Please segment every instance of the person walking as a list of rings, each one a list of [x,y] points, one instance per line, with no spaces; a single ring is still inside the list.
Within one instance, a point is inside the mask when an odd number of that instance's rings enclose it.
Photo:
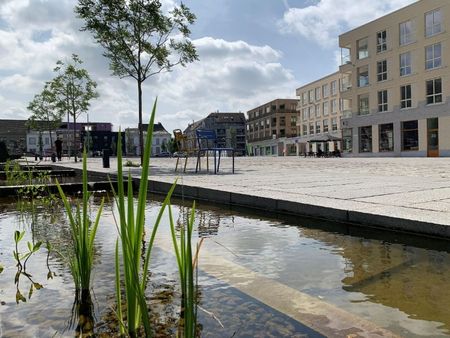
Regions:
[[[59,137],[55,140],[54,144],[55,143],[56,150],[58,161],[61,161],[62,157],[62,141]]]

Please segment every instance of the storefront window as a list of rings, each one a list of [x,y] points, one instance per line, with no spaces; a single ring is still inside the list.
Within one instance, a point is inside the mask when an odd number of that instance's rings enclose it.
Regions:
[[[359,130],[359,152],[361,153],[368,152],[372,152],[372,126],[368,126],[364,127],[360,127]]]
[[[389,152],[394,150],[393,139],[393,124],[391,123],[389,124],[385,124],[379,125],[379,151],[382,152]]]
[[[343,136],[343,151],[349,153],[353,152],[352,151],[352,130],[351,128],[347,128],[342,130]]]
[[[405,151],[415,151],[419,149],[418,146],[419,143],[418,138],[418,123],[417,119],[412,121],[406,121],[402,122],[402,150]]]

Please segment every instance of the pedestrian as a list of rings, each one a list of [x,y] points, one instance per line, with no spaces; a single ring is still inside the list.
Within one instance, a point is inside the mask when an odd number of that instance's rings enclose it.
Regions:
[[[59,137],[55,140],[54,144],[55,143],[56,150],[58,161],[61,161],[62,157],[62,141]]]

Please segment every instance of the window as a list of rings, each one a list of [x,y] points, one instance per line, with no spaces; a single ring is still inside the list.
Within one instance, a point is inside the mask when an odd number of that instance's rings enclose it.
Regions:
[[[309,134],[312,135],[314,134],[314,123],[311,122],[309,125]]]
[[[279,123],[280,121],[280,126],[285,126],[286,124],[286,120],[284,116],[282,116],[281,115],[280,119]]]
[[[303,124],[302,127],[302,136],[304,136],[308,134],[308,126],[307,124]]]
[[[407,53],[400,54],[400,76],[404,76],[409,75],[412,73],[411,60],[411,52],[405,52]]]
[[[377,62],[377,80],[378,82],[387,80],[387,62],[388,61],[385,60]]]
[[[315,88],[315,99],[316,101],[320,100],[321,97],[320,92],[320,87],[316,87],[318,88]]]
[[[369,114],[369,94],[362,94],[364,95],[359,95],[358,97],[359,115],[365,115]]]
[[[357,68],[359,69],[358,70],[358,87],[364,87],[369,85],[369,69],[368,65]]]
[[[412,107],[412,98],[411,85],[400,86],[401,92],[401,109],[410,108]]]
[[[323,131],[324,133],[328,132],[329,128],[328,123],[329,122],[328,119],[324,119],[326,120],[323,120]]]
[[[315,124],[315,130],[316,134],[320,134],[321,132],[321,124],[320,126],[321,121],[316,121]]]
[[[50,143],[50,140],[47,136],[44,140],[44,144],[47,145],[51,144]]]
[[[442,81],[439,77],[438,79],[434,79],[432,80],[426,81],[426,94],[427,104],[431,104],[440,103],[442,102]]]
[[[312,103],[314,100],[314,90],[309,90],[309,103]]]
[[[338,100],[335,99],[331,100],[331,112],[332,114],[336,114],[337,112],[337,101]]]
[[[312,112],[313,108],[314,107],[310,106],[308,108],[308,119],[311,119],[313,115]]]
[[[425,69],[431,69],[436,68],[441,66],[441,55],[442,57],[441,43],[438,43],[433,45],[425,47]]]
[[[36,138],[34,137],[29,137],[29,144],[32,145],[36,145]]]
[[[332,131],[337,131],[338,129],[337,118],[335,117],[336,118],[332,118],[331,121],[332,127]]]
[[[379,125],[379,151],[381,152],[385,152],[394,151],[393,138],[393,124],[391,123],[389,124],[383,124]]]
[[[408,44],[413,42],[413,36],[412,21],[405,21],[407,22],[400,23],[400,45],[403,45]]]
[[[380,53],[387,50],[387,37],[386,30],[385,30],[377,33],[377,53]]]
[[[302,111],[302,120],[305,121],[307,120],[307,115],[308,111],[307,108],[303,108]]]
[[[388,94],[387,90],[383,90],[378,92],[378,112],[386,112],[388,109]]]
[[[328,84],[326,84],[322,86],[322,94],[323,98],[325,98],[329,96],[329,88]]]
[[[302,96],[303,98],[303,105],[307,104],[308,102],[308,93],[306,92],[304,92]]]
[[[425,36],[427,37],[440,33],[442,30],[441,22],[442,22],[441,12],[440,9],[436,9],[425,14]]]
[[[326,102],[323,102],[323,116],[328,116],[329,112],[329,105],[328,101],[324,101]]]
[[[362,153],[368,152],[372,152],[372,126],[368,126],[364,127],[360,127],[359,130],[359,152]]]
[[[295,127],[297,123],[297,116],[293,115],[291,115],[290,119],[290,123],[291,127]]]
[[[336,95],[337,93],[337,81],[335,80],[336,81],[332,81],[331,84],[331,95]]]
[[[320,109],[320,104],[316,104],[318,105],[315,105],[315,117],[319,117],[321,116]]]
[[[417,119],[412,121],[406,121],[402,122],[402,151],[411,151],[418,150],[419,141],[418,140],[418,123]]]
[[[357,41],[358,59],[363,59],[368,57],[368,39],[367,37]]]
[[[345,130],[344,128],[342,132],[343,136],[343,151],[349,153],[353,152],[352,151],[352,129],[350,128],[346,128]]]

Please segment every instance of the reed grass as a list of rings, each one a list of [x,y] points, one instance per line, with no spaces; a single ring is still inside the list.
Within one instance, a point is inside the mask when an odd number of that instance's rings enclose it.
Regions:
[[[197,329],[197,295],[196,270],[199,252],[202,241],[197,245],[194,257],[192,250],[192,235],[195,217],[195,202],[194,202],[189,219],[187,220],[186,224],[182,223],[179,234],[179,242],[177,239],[174,220],[172,214],[171,206],[169,206],[169,220],[172,239],[180,277],[181,291],[181,323],[179,332],[179,336],[186,338],[192,338],[196,337]]]
[[[84,148],[83,157],[82,184],[82,203],[77,202],[76,206],[74,210],[58,181],[56,181],[57,187],[67,213],[69,219],[71,230],[71,234],[73,242],[73,251],[70,257],[69,263],[75,286],[77,292],[89,290],[94,259],[94,241],[102,212],[104,200],[102,200],[94,222],[91,221],[88,210],[89,201],[91,194],[88,190],[87,165],[87,160],[86,151]]]
[[[170,199],[177,183],[174,182],[163,203],[155,220],[147,248],[143,246],[144,239],[145,209],[147,201],[147,195],[149,168],[154,122],[157,101],[155,99],[145,141],[140,183],[137,201],[135,206],[131,176],[128,172],[127,189],[127,194],[125,194],[122,166],[123,162],[122,155],[122,143],[120,131],[117,146],[117,164],[118,168],[117,189],[114,193],[119,215],[118,229],[120,239],[116,244],[115,262],[116,272],[116,291],[117,313],[120,324],[120,334],[124,335],[126,330],[130,337],[138,336],[140,327],[143,325],[146,337],[151,337],[152,333],[146,301],[145,292],[148,279],[148,271],[151,253],[158,227],[165,209],[170,204]],[[124,294],[126,306],[126,322],[122,311],[121,276],[123,274],[124,284]],[[123,271],[120,271],[119,242],[122,254]],[[144,257],[142,265],[140,260]]]

